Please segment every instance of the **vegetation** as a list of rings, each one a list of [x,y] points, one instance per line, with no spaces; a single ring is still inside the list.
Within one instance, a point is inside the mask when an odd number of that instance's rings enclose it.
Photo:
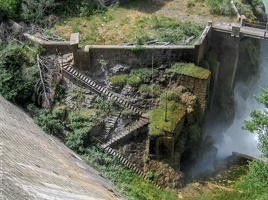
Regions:
[[[91,132],[92,125],[94,125],[92,115],[83,115],[78,112],[74,112],[69,115],[69,119],[70,123],[69,123],[71,130],[67,135],[65,139],[66,143],[66,145],[75,151],[80,154],[85,152],[85,149],[90,145],[91,141],[90,130]]]
[[[206,2],[210,9],[210,11],[212,14],[227,15],[234,15],[235,13],[232,7],[231,2],[230,0],[206,0]]]
[[[142,45],[146,42],[144,40],[143,42],[140,38],[139,41],[137,43],[138,45],[132,48],[128,49],[129,50],[134,54],[135,54],[136,57],[140,57],[138,56],[143,53],[146,49],[145,47],[141,46]]]
[[[125,195],[131,199],[144,200],[152,199],[157,200],[178,200],[177,195],[173,192],[162,189],[158,189],[153,185],[149,182],[144,180],[134,172],[128,169],[120,163],[118,159],[112,157],[106,153],[103,152],[101,148],[97,145],[91,145],[86,151],[87,153],[83,155],[84,160],[91,166],[97,169],[104,176],[111,180],[117,189],[121,193]]]
[[[266,88],[260,88],[261,92],[261,94],[258,98],[257,96],[256,99],[257,101],[265,106],[265,109],[262,111],[254,109],[252,111],[250,114],[251,120],[246,120],[244,121],[245,125],[242,128],[249,131],[253,133],[257,133],[258,134],[259,144],[259,149],[263,152],[263,156],[267,158],[268,158],[268,109],[267,111],[268,105],[268,89]]]
[[[63,129],[65,124],[63,120],[62,120],[65,114],[65,109],[60,108],[58,109],[53,110],[53,111],[49,109],[41,109],[37,107],[32,104],[29,104],[27,108],[33,115],[34,113],[34,119],[35,123],[41,127],[46,133],[58,136],[58,137],[62,137],[63,135]]]
[[[9,44],[5,43],[0,43],[2,50],[0,50],[0,55],[1,59],[0,62],[0,92],[3,97],[12,102],[21,105],[25,104],[30,100],[33,90],[33,82],[29,79],[31,78],[26,76],[24,71],[23,66],[27,64],[28,61],[24,51],[23,46],[10,43]]]
[[[148,84],[143,84],[139,87],[139,91],[142,93],[144,93],[150,96],[151,97],[155,98],[160,96],[161,95],[163,91],[160,85],[156,84],[146,85]]]
[[[16,16],[17,5],[17,1],[15,0],[0,0],[0,21],[4,19],[13,18]]]
[[[125,83],[127,80],[129,75],[127,74],[122,74],[118,75],[111,76],[107,79],[112,83],[116,83],[114,84],[119,83]]]
[[[202,79],[205,79],[209,77],[210,73],[210,71],[206,69],[199,67],[198,67],[191,63],[176,63],[172,65],[171,69],[167,69],[166,72],[168,73],[173,72],[177,73],[194,77]]]
[[[185,114],[185,109],[186,109],[183,105],[178,103],[174,101],[162,100],[157,108],[152,109],[149,114],[149,123],[150,121],[149,128],[149,134],[152,135],[156,136],[165,135],[174,131],[176,126]]]
[[[256,20],[256,14],[258,15],[262,15],[258,9],[256,8],[258,7],[263,5],[263,4],[262,0],[236,0],[238,1],[234,1],[239,12],[239,13],[244,15],[250,20]]]
[[[87,17],[74,17],[65,22],[58,22],[53,29],[63,35],[67,32],[81,32],[81,45],[101,44],[135,43],[138,45],[144,45],[148,40],[152,40],[154,39],[160,42],[170,42],[176,44],[182,44],[184,40],[192,36],[196,38],[203,32],[203,26],[194,24],[190,22],[183,22],[179,21],[175,18],[166,17],[161,15],[148,14],[140,13],[135,16],[131,15],[124,6],[116,6],[108,8],[106,12],[95,14],[89,18]],[[133,48],[133,53],[138,54],[144,50],[138,46]],[[69,35],[65,36],[69,38]],[[141,4],[145,4],[140,2],[139,2]]]
[[[158,74],[158,70],[157,69],[143,68],[135,68],[131,70],[130,74],[120,74],[112,76],[111,75],[108,79],[110,82],[115,84],[126,83],[137,85],[142,82],[147,82],[149,81]]]
[[[61,101],[61,95],[64,89],[59,84],[55,85],[55,95],[50,109],[43,109],[32,103],[31,98],[37,77],[36,72],[37,67],[32,64],[29,57],[36,57],[36,52],[30,53],[26,51],[25,44],[19,45],[13,43],[9,44],[0,42],[0,93],[7,99],[17,104],[25,106],[36,122],[47,133],[62,137],[66,134],[65,141],[68,146],[83,156],[85,160],[113,182],[119,191],[133,199],[177,199],[177,194],[164,190],[159,190],[136,174],[119,163],[117,159],[113,158],[102,151],[99,146],[95,144],[90,136],[90,132],[93,126],[99,122],[95,115],[104,115],[113,112],[114,102],[104,98],[98,98],[95,105],[96,109],[92,110],[67,111],[64,105],[55,103]],[[153,11],[149,11],[144,8],[144,1],[132,1],[122,6],[116,6],[109,8],[96,4],[91,3],[87,0],[70,1],[50,0],[18,0],[0,0],[0,21],[8,19],[17,19],[29,23],[33,22],[43,26],[50,26],[57,22],[54,29],[58,29],[60,33],[80,32],[82,44],[117,44],[123,42],[132,42],[141,45],[152,39],[162,42],[170,42],[176,44],[184,43],[184,40],[192,36],[196,38],[202,32],[203,26],[191,23],[192,19],[183,21],[177,19],[177,9],[175,17],[171,17],[160,14],[151,14],[166,3],[154,2],[157,7],[150,7]],[[158,84],[146,85],[140,85],[139,91],[155,98],[160,97],[160,103],[158,107],[150,111],[150,135],[164,135],[172,132],[184,114],[186,108],[179,103],[179,93],[170,90],[163,94],[163,89]],[[232,191],[214,191],[213,196],[204,196],[199,199],[267,199],[267,176],[268,172],[267,165],[262,162],[256,161],[249,164],[249,172],[244,178]],[[261,142],[260,147],[266,157],[268,157],[267,124],[267,111],[262,112],[254,110],[251,115],[254,120],[245,122],[245,129],[258,133]],[[110,81],[116,83],[122,82],[132,84],[138,84],[149,81],[158,74],[156,69],[144,68],[132,69],[130,75],[123,75],[110,77]],[[206,79],[209,75],[209,71],[190,64],[176,63],[166,72],[173,72]],[[206,0],[212,13],[227,15],[233,14],[228,0]],[[239,9],[248,16],[252,17],[251,8],[244,3],[249,1],[242,1],[238,5]],[[205,1],[195,0],[187,0],[187,8],[193,9]],[[267,107],[267,90],[263,89],[262,96],[257,99]],[[141,46],[137,46],[130,50],[138,57],[144,50]],[[199,127],[192,126],[190,131],[200,133]],[[75,98],[82,103],[83,97],[79,92]],[[146,177],[153,179],[156,174],[149,172]],[[196,144],[196,138],[191,138],[193,145]],[[187,88],[180,88],[182,93]],[[137,14],[129,14],[131,10]],[[132,112],[124,111],[125,115]],[[203,63],[205,67],[209,63]],[[149,4],[150,0],[145,2]]]

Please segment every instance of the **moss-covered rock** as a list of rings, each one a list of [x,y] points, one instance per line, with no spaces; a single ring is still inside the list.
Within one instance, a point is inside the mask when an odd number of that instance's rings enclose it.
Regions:
[[[169,133],[173,133],[179,121],[184,117],[186,109],[184,105],[181,104],[174,101],[161,101],[158,107],[150,111],[149,116],[149,123],[150,121],[149,130],[149,134],[155,136],[165,135]]]
[[[210,71],[208,70],[197,66],[192,63],[175,63],[171,68],[166,70],[168,72],[174,72],[176,73],[185,75],[201,79],[207,79],[210,75]]]

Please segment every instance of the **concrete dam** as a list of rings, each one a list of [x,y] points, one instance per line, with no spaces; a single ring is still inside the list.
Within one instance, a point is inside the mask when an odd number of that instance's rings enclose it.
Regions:
[[[28,200],[33,199],[64,199],[69,200],[73,199],[78,200],[108,200],[123,199],[111,189],[112,185],[98,174],[98,172],[91,168],[80,159],[73,151],[68,148],[60,141],[56,138],[47,134],[40,129],[29,116],[20,109],[7,101],[0,95],[0,199]]]

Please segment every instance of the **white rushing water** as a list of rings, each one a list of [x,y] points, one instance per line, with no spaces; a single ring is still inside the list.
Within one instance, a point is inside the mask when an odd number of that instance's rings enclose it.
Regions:
[[[249,97],[244,100],[241,96],[241,92],[245,91],[242,84],[236,84],[234,93],[235,97],[236,108],[235,117],[233,124],[229,127],[227,131],[223,133],[223,137],[221,141],[216,140],[216,144],[215,144],[218,149],[218,157],[222,158],[230,155],[234,151],[252,156],[257,157],[263,153],[258,149],[258,138],[257,134],[250,133],[249,131],[246,131],[241,128],[244,124],[244,119],[250,120],[249,114],[253,108],[259,110],[263,110],[264,106],[258,103],[254,97],[254,94],[258,96],[260,92],[259,90],[259,86],[264,87],[268,84],[268,41],[263,40],[261,44],[261,55],[260,60],[261,58],[260,75],[259,80],[252,84],[252,87],[246,90],[249,90]],[[268,11],[268,0],[263,0],[266,8],[266,15]]]

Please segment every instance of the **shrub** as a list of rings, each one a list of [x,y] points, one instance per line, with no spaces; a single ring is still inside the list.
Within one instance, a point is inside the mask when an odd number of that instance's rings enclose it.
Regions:
[[[145,93],[152,97],[156,97],[160,96],[160,93],[161,95],[163,91],[162,90],[161,86],[156,84],[148,85],[144,84],[139,87],[139,91],[142,93]]]
[[[22,105],[30,101],[30,98],[33,91],[33,83],[28,79],[24,76],[23,69],[23,65],[27,62],[27,58],[23,52],[23,48],[18,45],[9,44],[3,48],[0,52],[0,58],[1,56],[0,65],[0,92],[4,98],[14,103]]]
[[[17,13],[16,15],[17,9],[17,1],[15,0],[0,0],[0,21],[4,20],[5,19],[12,18],[16,17]]]
[[[235,13],[232,7],[231,2],[230,0],[206,0],[206,2],[210,9],[210,11],[212,14],[227,15],[234,15]]]
[[[255,161],[249,162],[249,171],[245,177],[244,178],[245,182],[241,184],[245,189],[248,189],[253,192],[260,193],[267,193],[268,191],[268,165],[262,161],[257,160]]]
[[[93,118],[90,116],[84,116],[78,113],[73,113],[69,116],[70,122],[70,126],[72,130],[72,131],[68,133],[67,137],[65,138],[66,144],[69,147],[79,153],[84,153],[86,148],[90,145],[91,142],[90,133],[92,126],[92,122]]]
[[[40,109],[36,107],[28,107],[29,110],[30,108],[33,113],[34,111],[34,119],[35,123],[41,127],[46,133],[58,136],[62,136],[64,125],[64,124],[62,120],[65,110],[61,109],[58,109],[54,111],[52,111],[49,109]]]
[[[195,6],[195,2],[191,0],[188,0],[187,7],[194,7]]]
[[[44,19],[45,21],[45,17],[51,13],[53,8],[56,6],[55,0],[22,0],[21,5],[21,17],[25,22],[30,23],[36,23],[40,25],[46,25]]]
[[[57,4],[55,8],[55,11],[60,14],[64,16],[70,16],[87,17],[94,14],[102,14],[106,12],[107,11],[107,7],[104,6],[104,5],[86,0],[75,0],[77,1],[70,0],[66,0],[64,1],[60,0],[56,0]]]
[[[162,101],[163,100],[174,101],[179,102],[180,98],[180,94],[182,94],[178,91],[170,90],[167,91],[162,93],[160,97]]]

